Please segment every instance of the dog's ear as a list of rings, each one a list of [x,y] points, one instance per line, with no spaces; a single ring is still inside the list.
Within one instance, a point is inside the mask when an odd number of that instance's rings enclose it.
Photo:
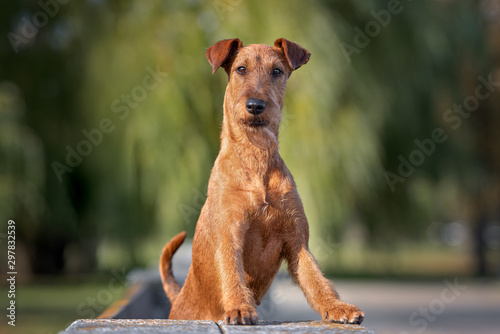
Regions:
[[[284,38],[279,38],[274,43],[275,48],[281,49],[286,58],[289,65],[292,70],[295,70],[309,61],[311,55],[309,51],[299,45]]]
[[[243,46],[242,42],[236,38],[234,39],[230,39],[222,40],[209,47],[206,52],[206,56],[213,69],[213,73],[215,73],[219,67],[223,67],[228,75],[232,64],[239,48]]]

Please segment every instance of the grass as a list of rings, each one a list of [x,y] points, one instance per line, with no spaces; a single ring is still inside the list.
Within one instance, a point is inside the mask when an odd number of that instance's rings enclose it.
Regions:
[[[328,276],[335,277],[352,277],[382,279],[396,279],[419,280],[437,279],[456,276],[471,277],[475,275],[476,266],[475,259],[470,248],[457,248],[412,244],[407,244],[386,248],[356,249],[342,248],[332,251],[332,258],[320,262],[321,266]],[[487,262],[491,272],[500,262],[500,250],[488,251]]]
[[[88,282],[63,280],[59,278],[53,279],[44,278],[36,282],[25,285],[20,284],[16,286],[16,318],[15,327],[8,325],[7,311],[8,301],[7,295],[8,289],[4,286],[0,287],[1,302],[0,307],[2,311],[2,320],[0,324],[0,333],[7,334],[56,334],[68,327],[74,320],[84,318],[95,318],[110,304],[124,295],[126,287],[122,285],[110,285],[111,278],[107,279],[92,277]]]

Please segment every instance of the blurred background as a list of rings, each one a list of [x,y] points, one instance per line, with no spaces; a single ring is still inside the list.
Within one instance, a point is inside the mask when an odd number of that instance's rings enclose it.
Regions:
[[[288,84],[280,136],[280,151],[297,183],[309,221],[311,233],[310,249],[328,276],[372,280],[438,281],[460,279],[498,285],[500,262],[500,0],[460,1],[456,0],[286,1],[201,0],[165,1],[99,0],[75,1],[61,0],[1,1],[0,20],[0,238],[2,273],[7,273],[7,223],[10,218],[16,222],[16,251],[18,323],[27,332],[51,333],[60,330],[73,319],[97,316],[112,300],[121,297],[126,273],[133,268],[156,267],[163,244],[182,229],[192,236],[203,203],[210,171],[218,152],[223,99],[227,76],[221,71],[213,75],[203,53],[218,40],[237,37],[245,44],[260,43],[271,45],[280,36],[296,42],[312,53],[311,61],[292,75]],[[107,288],[113,279],[123,283],[100,301],[98,292]],[[8,305],[6,280],[2,280],[2,305]],[[89,297],[97,297],[96,307],[85,308]],[[0,323],[1,332],[19,330]]]

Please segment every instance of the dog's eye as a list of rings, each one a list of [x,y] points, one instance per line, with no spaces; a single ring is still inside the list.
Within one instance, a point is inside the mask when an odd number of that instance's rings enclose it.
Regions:
[[[243,66],[241,66],[237,68],[236,71],[240,74],[245,74],[246,72],[246,68]]]
[[[276,68],[274,70],[273,68],[272,75],[272,76],[276,77],[280,76],[283,72],[280,69]]]

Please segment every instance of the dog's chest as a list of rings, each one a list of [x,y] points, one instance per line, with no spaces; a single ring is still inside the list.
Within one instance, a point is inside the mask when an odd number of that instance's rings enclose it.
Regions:
[[[257,227],[248,231],[245,240],[243,253],[244,269],[247,276],[246,280],[252,288],[260,287],[256,290],[262,289],[265,294],[265,292],[275,276],[280,266],[282,259],[283,240],[276,234],[268,233]]]
[[[270,220],[277,219],[282,215],[286,208],[285,205],[287,196],[294,188],[293,179],[282,171],[277,169],[270,172],[269,173],[267,178],[263,180],[256,180],[251,188],[250,195],[250,210],[252,211],[254,217],[261,220]]]
[[[287,222],[290,222],[287,206],[291,202],[287,199],[294,188],[293,180],[285,177],[280,171],[270,173],[267,182],[263,182],[252,190],[251,204],[249,208],[248,221],[249,227],[246,233],[244,245],[244,252],[245,270],[253,279],[266,281],[273,278],[279,268],[282,259],[284,234],[287,229]]]

